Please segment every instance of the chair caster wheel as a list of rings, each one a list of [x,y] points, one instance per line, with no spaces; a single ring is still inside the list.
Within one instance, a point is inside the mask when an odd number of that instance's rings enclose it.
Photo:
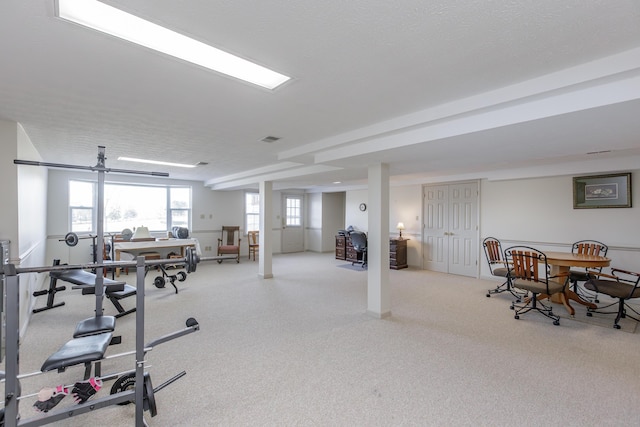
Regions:
[[[600,300],[598,299],[594,299],[594,303],[600,303]]]
[[[614,327],[616,329],[621,329],[621,326],[617,324],[615,324]]]
[[[514,318],[515,319],[519,319],[519,315],[515,315]]]
[[[217,264],[221,264],[222,262],[222,260],[220,259],[216,261],[219,263]]]
[[[492,296],[488,293],[486,295],[486,297],[490,298],[488,297]]]
[[[512,310],[516,309],[513,307],[515,306],[513,306],[508,307]]]
[[[549,311],[549,315],[552,316],[554,316],[554,313],[551,311]]]
[[[180,282],[182,282],[186,280],[187,276],[185,272],[182,271],[177,273],[177,280]]]
[[[586,315],[588,317],[592,317],[592,313],[591,312],[587,312]]]
[[[557,326],[560,324],[559,320],[556,320],[552,323]]]

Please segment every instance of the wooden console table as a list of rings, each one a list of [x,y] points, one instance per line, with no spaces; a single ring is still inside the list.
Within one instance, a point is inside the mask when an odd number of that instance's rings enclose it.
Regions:
[[[402,269],[408,267],[407,260],[407,239],[390,239],[390,269]],[[335,254],[335,259],[348,261],[351,262],[362,262],[362,253],[358,254],[353,248],[350,237],[338,235],[334,237],[336,238]]]

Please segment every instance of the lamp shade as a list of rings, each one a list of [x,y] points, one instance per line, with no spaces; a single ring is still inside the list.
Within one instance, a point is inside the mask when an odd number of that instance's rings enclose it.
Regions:
[[[137,228],[131,238],[132,240],[141,239],[146,239],[151,238],[151,237],[150,233],[147,227],[141,226]]]
[[[404,222],[400,222],[398,223],[396,228],[399,230],[404,230],[405,228],[404,224],[402,223]]]

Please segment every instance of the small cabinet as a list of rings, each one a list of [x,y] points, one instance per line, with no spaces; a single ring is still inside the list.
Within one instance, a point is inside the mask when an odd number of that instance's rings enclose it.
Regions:
[[[390,268],[395,270],[399,269],[408,268],[407,259],[407,239],[390,239]]]
[[[341,260],[346,260],[346,237],[344,236],[339,235],[335,237],[336,241],[335,250],[335,258]]]
[[[353,263],[361,263],[363,260],[363,253],[361,252],[357,252],[355,248],[353,247],[352,242],[350,237],[347,237],[345,243],[346,241],[346,260]]]

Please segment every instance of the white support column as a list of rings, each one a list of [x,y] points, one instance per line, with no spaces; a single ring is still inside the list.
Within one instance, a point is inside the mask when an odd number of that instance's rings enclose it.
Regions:
[[[272,181],[263,181],[259,183],[260,205],[259,242],[259,269],[258,276],[265,279],[272,278],[272,244],[273,204]]]
[[[368,169],[368,199],[369,203],[368,216],[368,290],[367,294],[368,304],[367,313],[375,317],[384,318],[391,315],[391,293],[389,279],[389,164],[383,164],[370,165]]]

